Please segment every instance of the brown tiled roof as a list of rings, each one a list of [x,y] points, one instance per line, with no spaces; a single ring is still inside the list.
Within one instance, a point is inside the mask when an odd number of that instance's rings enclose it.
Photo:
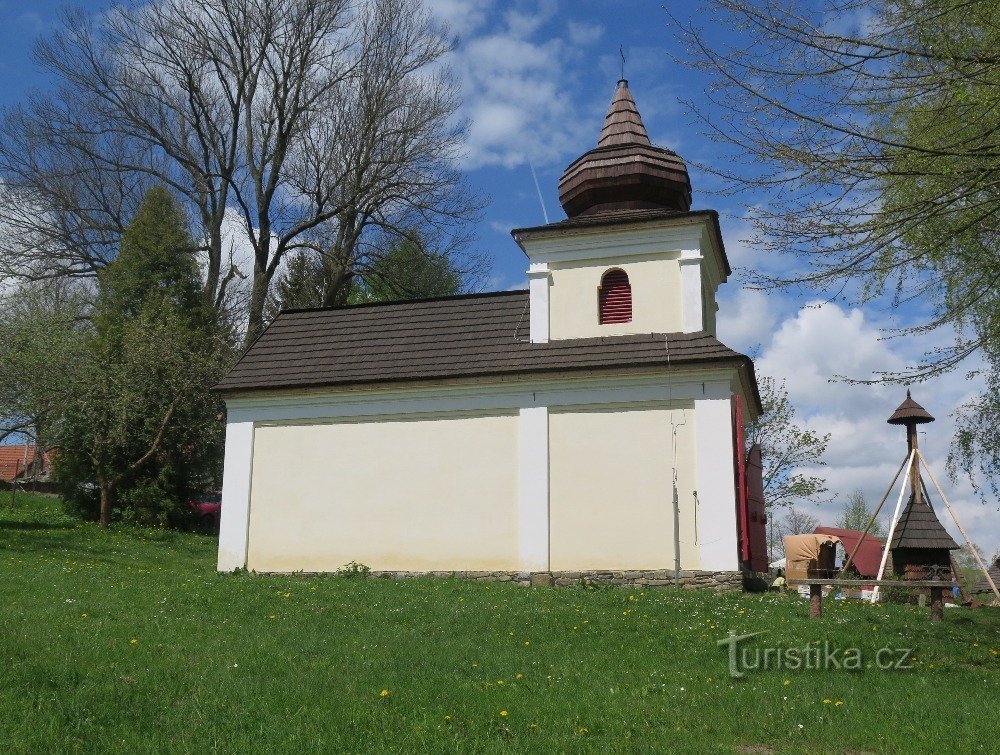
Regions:
[[[756,395],[751,361],[705,333],[637,335],[552,341],[546,344],[528,343],[528,292],[515,291],[383,304],[282,312],[215,388],[225,392],[517,375],[605,369],[628,369],[724,363],[746,370],[747,379]]]
[[[901,548],[932,549],[959,549],[958,545],[944,528],[931,507],[923,502],[918,502],[911,496],[896,525],[890,546],[890,550]]]

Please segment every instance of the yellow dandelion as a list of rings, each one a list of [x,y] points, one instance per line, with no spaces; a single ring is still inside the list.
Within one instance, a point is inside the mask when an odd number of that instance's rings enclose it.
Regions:
[[[823,704],[830,704],[832,701],[829,699],[825,699],[821,702],[823,702]]]
[[[515,678],[518,679],[523,679],[524,677],[525,676],[521,673],[517,673]]]
[[[525,640],[523,644],[526,646],[528,646],[530,645],[530,641]]]
[[[380,697],[382,698],[386,698],[390,696],[390,691],[387,689],[382,689],[380,693]]]
[[[504,684],[504,680],[502,679],[498,679],[500,680],[497,680],[496,684],[501,686]]]
[[[471,666],[473,668],[478,668],[478,663],[472,663]]]
[[[502,717],[506,717],[509,715],[507,710],[501,710],[499,714]]]
[[[835,706],[841,706],[843,705],[843,701],[839,700],[838,699],[835,703]]]
[[[588,734],[590,730],[586,727],[580,727],[578,731],[579,734],[583,735],[584,734]]]
[[[451,716],[449,715],[445,715],[444,718],[445,721],[451,721]]]
[[[85,619],[88,618],[88,614],[86,613],[82,613],[81,616],[81,618]]]
[[[787,686],[791,684],[791,681],[787,679],[786,678],[783,682],[783,686]]]
[[[139,641],[137,641],[139,640],[134,638],[129,641],[131,645],[137,645]]]

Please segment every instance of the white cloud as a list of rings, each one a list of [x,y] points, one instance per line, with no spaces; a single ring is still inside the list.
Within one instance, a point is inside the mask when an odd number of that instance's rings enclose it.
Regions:
[[[903,386],[853,385],[834,379],[838,375],[868,379],[879,370],[901,370],[943,336],[886,340],[880,337],[879,320],[856,309],[846,309],[831,303],[811,302],[780,322],[756,363],[758,374],[785,380],[790,399],[797,409],[799,422],[808,428],[831,436],[825,460],[828,466],[815,470],[825,477],[835,500],[812,511],[824,524],[836,525],[848,493],[861,488],[872,506],[877,504],[906,454],[905,435],[902,428],[885,423],[887,418],[906,395]],[[964,371],[941,376],[913,387],[913,395],[938,421],[921,427],[920,446],[972,538],[991,554],[1000,547],[1000,524],[993,508],[979,502],[967,480],[950,481],[945,474],[945,462],[955,427],[951,412],[982,388],[978,380],[968,381]],[[961,535],[929,481],[925,476],[939,519],[961,545]],[[748,291],[735,296],[736,314],[743,312],[748,317],[763,306]],[[898,494],[898,483],[882,513],[886,525]],[[720,329],[744,327],[720,317]],[[766,321],[768,311],[765,306],[757,316]]]
[[[569,40],[573,45],[584,46],[592,44],[601,38],[604,32],[604,27],[598,24],[591,24],[570,20],[567,24],[567,29]]]
[[[563,36],[553,35],[550,22],[560,8],[555,0],[521,1],[482,20],[464,22],[467,32],[448,62],[462,81],[462,116],[470,125],[462,167],[468,171],[486,166],[519,167],[531,161],[538,167],[566,162],[586,145],[596,141],[603,105],[595,102],[582,105],[575,97],[583,53],[573,39],[598,33],[595,27],[567,22]],[[470,20],[464,3],[440,0],[434,5],[440,14],[450,13]]]
[[[740,287],[734,294],[720,296],[717,328],[719,339],[728,346],[744,353],[748,353],[768,342],[778,317],[776,304],[773,299],[763,292]]]
[[[427,6],[433,14],[446,23],[453,32],[463,36],[479,28],[487,20],[492,3],[490,0],[426,0]]]
[[[538,31],[541,26],[555,15],[558,9],[558,0],[537,0],[533,10],[525,10],[531,5],[522,3],[520,8],[508,10],[504,15],[504,20],[511,34],[518,37],[523,37],[531,35]]]

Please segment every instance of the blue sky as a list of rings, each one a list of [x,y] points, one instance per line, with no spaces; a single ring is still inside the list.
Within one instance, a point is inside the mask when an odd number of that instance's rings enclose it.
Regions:
[[[451,62],[463,85],[463,114],[470,122],[470,137],[462,166],[472,188],[493,197],[476,232],[475,244],[494,258],[489,288],[523,287],[527,262],[508,234],[511,228],[544,223],[530,167],[534,166],[550,220],[565,217],[558,203],[557,182],[566,164],[594,145],[620,72],[619,45],[627,55],[626,74],[652,140],[694,162],[724,161],[725,152],[710,140],[681,101],[701,99],[707,82],[673,59],[684,54],[659,0],[426,0],[461,38]],[[722,197],[711,178],[693,169],[694,207],[719,210],[729,257],[736,272],[720,291],[719,337],[731,347],[756,354],[758,372],[784,380],[806,426],[833,434],[824,472],[837,502],[804,508],[828,524],[835,524],[845,495],[860,487],[874,504],[880,498],[906,451],[903,431],[884,422],[906,393],[900,386],[860,387],[833,380],[838,374],[865,379],[878,370],[899,369],[948,339],[948,333],[886,340],[885,329],[913,322],[916,310],[898,311],[877,302],[861,308],[823,301],[817,294],[755,291],[742,286],[741,271],[761,266],[791,264],[791,260],[760,256],[745,242],[750,230],[743,207],[753,199]],[[939,419],[921,436],[923,449],[968,530],[989,556],[1000,549],[1000,520],[997,503],[979,504],[966,481],[945,482],[944,463],[953,430],[952,412],[981,388],[962,371],[914,387],[914,397]],[[0,1],[0,105],[14,104],[33,88],[50,85],[30,61],[31,42],[54,25],[62,0],[36,0],[30,4]],[[674,13],[699,20],[697,3],[668,2]],[[76,3],[97,13],[107,2]],[[946,526],[958,540],[960,532],[942,512]]]

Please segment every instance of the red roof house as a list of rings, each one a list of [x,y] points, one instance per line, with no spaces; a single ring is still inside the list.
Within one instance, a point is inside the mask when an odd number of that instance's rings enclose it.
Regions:
[[[32,480],[47,479],[51,466],[51,458],[49,453],[34,445],[0,445],[0,482],[9,483],[15,480]]]
[[[875,578],[878,572],[884,546],[884,540],[875,537],[869,533],[864,539],[852,562],[860,576],[864,577]],[[845,559],[852,553],[863,535],[862,531],[856,530],[819,526],[814,529],[815,534],[834,535],[840,539],[846,553]]]

